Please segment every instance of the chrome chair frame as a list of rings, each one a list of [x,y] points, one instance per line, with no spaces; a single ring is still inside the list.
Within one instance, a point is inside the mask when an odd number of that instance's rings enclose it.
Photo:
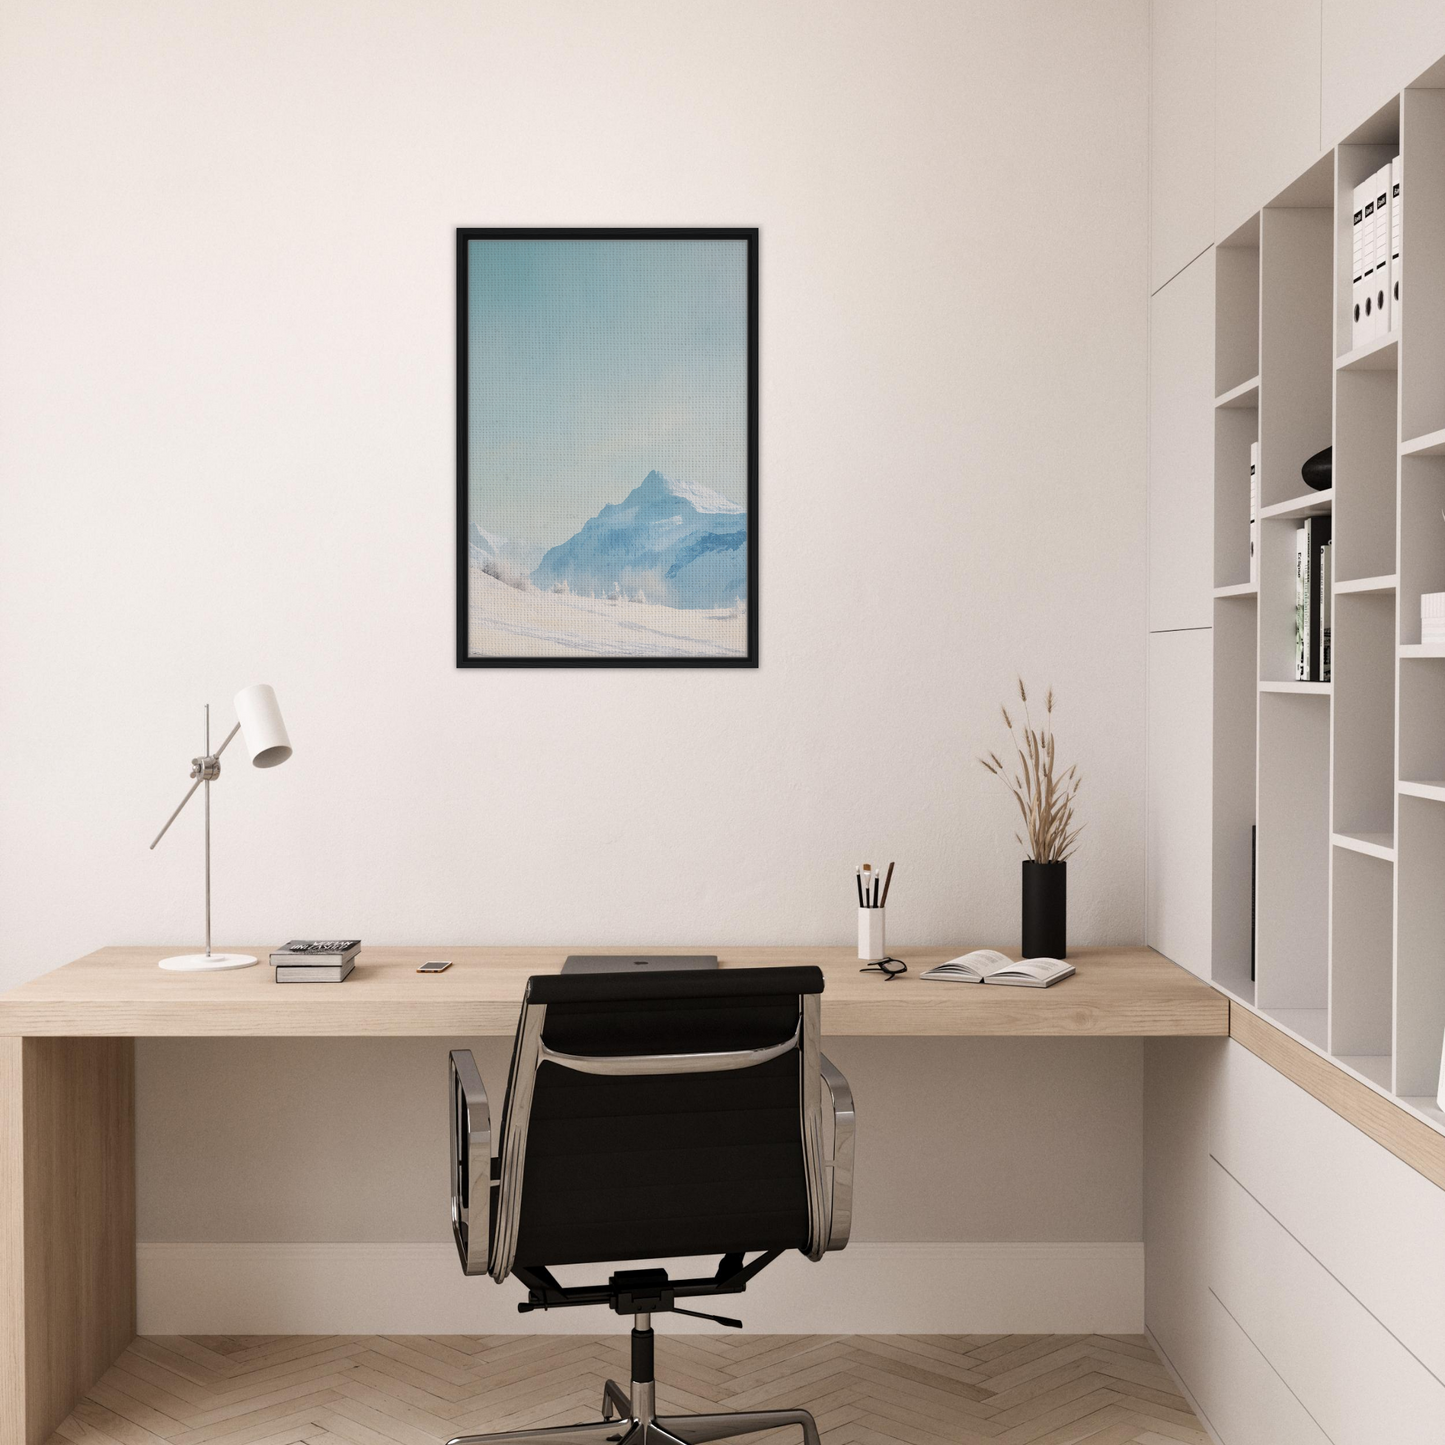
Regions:
[[[800,995],[799,1025],[793,1036],[777,1045],[737,1051],[624,1056],[579,1056],[551,1050],[542,1040],[547,1005],[527,1002],[520,1017],[509,1080],[509,1109],[495,1162],[489,1102],[471,1051],[451,1050],[449,1074],[452,1148],[452,1227],[463,1272],[503,1281],[513,1272],[521,1206],[522,1173],[535,1075],[543,1062],[585,1073],[616,1076],[715,1072],[751,1068],[797,1049],[801,1052],[799,1105],[809,1223],[807,1257],[814,1260],[845,1247],[850,1237],[856,1117],[852,1092],[845,1077],[820,1050],[820,996]],[[637,1310],[632,1331],[633,1378],[628,1392],[612,1379],[605,1382],[601,1421],[562,1427],[455,1437],[448,1445],[698,1445],[792,1425],[802,1428],[805,1445],[820,1445],[815,1422],[806,1410],[781,1410],[660,1417],[656,1416],[651,1311]],[[826,1088],[831,1108],[831,1149],[825,1152],[822,1095]],[[735,1276],[742,1281],[773,1256],[765,1257]]]

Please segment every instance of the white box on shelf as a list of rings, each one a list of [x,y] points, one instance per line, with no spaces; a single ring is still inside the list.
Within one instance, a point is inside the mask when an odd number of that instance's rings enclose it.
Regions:
[[[1427,643],[1445,641],[1445,591],[1420,595],[1420,610],[1422,641]]]

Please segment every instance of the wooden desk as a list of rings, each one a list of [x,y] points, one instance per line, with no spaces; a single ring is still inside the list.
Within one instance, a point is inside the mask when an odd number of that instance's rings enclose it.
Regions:
[[[558,969],[567,952],[621,951],[593,945],[552,948],[367,947],[343,986],[277,986],[267,966],[213,974],[166,973],[154,965],[173,949],[137,946],[105,948],[0,996],[0,1445],[40,1445],[135,1335],[134,1038],[157,1036],[511,1036],[525,978]],[[818,964],[827,976],[821,1019],[825,1035],[960,1036],[1115,1036],[1228,1035],[1229,1001],[1185,971],[1146,948],[1076,950],[1077,975],[1048,990],[925,983],[919,973],[966,948],[905,948],[911,972],[893,981],[861,973],[849,948],[740,948],[719,950],[723,965]],[[427,957],[453,958],[453,968],[441,975],[419,976],[414,969]],[[243,949],[265,959],[266,947]]]
[[[168,973],[155,964],[173,950],[150,947],[107,947],[0,996],[0,1036],[133,1037],[164,1036],[512,1036],[527,976],[558,971],[567,953],[622,951],[575,944],[569,947],[370,947],[362,949],[354,974],[341,986],[277,986],[267,965],[216,974]],[[924,969],[966,950],[961,946],[904,949],[911,972],[890,982],[875,974],[861,974],[854,949],[812,947],[720,949],[721,965],[817,964],[826,973],[822,1028],[829,1035],[949,1036],[1020,1035],[1152,1036],[1228,1034],[1228,1009],[1225,997],[1149,948],[1079,949],[1070,955],[1078,974],[1047,990],[935,983],[919,979]],[[428,957],[452,958],[454,967],[439,975],[418,975],[415,968]],[[251,945],[243,950],[265,958],[269,949]]]

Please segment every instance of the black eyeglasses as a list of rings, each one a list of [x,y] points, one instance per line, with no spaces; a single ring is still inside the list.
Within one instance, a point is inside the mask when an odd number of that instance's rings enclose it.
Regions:
[[[890,981],[908,971],[908,966],[903,960],[891,957],[886,957],[879,960],[872,961],[859,970],[859,972],[877,971],[883,975],[886,981]]]

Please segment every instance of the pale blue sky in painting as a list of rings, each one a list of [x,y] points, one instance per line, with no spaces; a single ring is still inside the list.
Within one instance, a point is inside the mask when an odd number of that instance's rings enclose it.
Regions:
[[[621,501],[652,470],[708,487],[745,507],[747,474],[746,243],[739,241],[625,241],[507,240],[468,243],[470,520],[511,542],[546,548],[566,540],[607,503]]]

